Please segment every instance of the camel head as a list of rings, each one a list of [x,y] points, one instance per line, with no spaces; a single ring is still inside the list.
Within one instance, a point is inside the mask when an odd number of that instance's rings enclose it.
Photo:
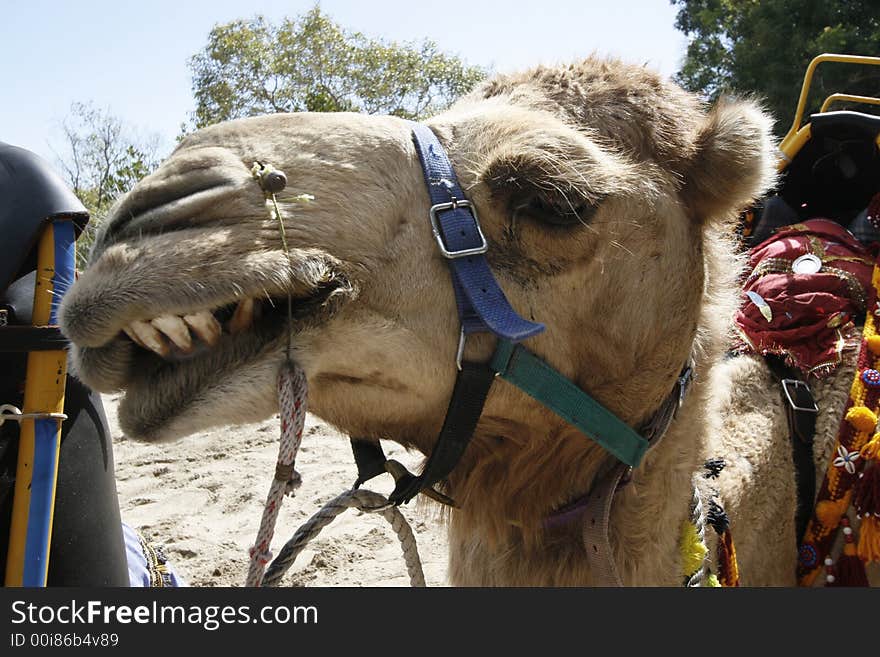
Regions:
[[[60,314],[63,330],[73,343],[72,361],[79,378],[99,391],[125,391],[119,417],[128,436],[149,440],[170,439],[211,426],[261,419],[277,411],[276,376],[288,348],[309,377],[309,410],[352,436],[394,440],[428,454],[443,419],[455,377],[459,328],[449,270],[432,236],[428,216],[430,202],[408,122],[392,116],[304,113],[255,117],[216,125],[187,136],[162,166],[121,199],[100,231],[87,267],[66,297]],[[772,177],[768,118],[750,101],[727,102],[708,111],[697,99],[646,68],[590,58],[579,64],[493,78],[428,123],[443,143],[488,238],[488,262],[512,305],[523,317],[544,323],[548,329],[527,346],[629,423],[636,427],[661,403],[692,350],[715,278],[737,274],[713,270],[710,256],[724,222],[765,189]],[[582,437],[567,435],[560,420],[502,381],[493,386],[466,467],[536,467],[533,447],[544,445],[550,455],[571,449],[572,460],[598,461],[600,450]],[[256,162],[284,171],[289,184],[276,196],[290,252],[285,252],[278,222],[251,170]],[[479,334],[467,342],[466,358],[489,359],[495,339]]]

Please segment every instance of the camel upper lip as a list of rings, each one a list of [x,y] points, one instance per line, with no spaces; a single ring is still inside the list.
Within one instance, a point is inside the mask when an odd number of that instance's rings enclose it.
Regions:
[[[310,248],[293,248],[287,254],[269,243],[262,245],[256,238],[239,247],[228,229],[184,229],[136,241],[114,244],[106,248],[71,287],[61,304],[59,315],[62,331],[77,346],[95,348],[108,344],[133,321],[149,321],[161,315],[182,315],[215,310],[249,297],[257,299],[307,299],[330,288],[342,296],[354,292],[354,287],[345,264],[322,250]]]

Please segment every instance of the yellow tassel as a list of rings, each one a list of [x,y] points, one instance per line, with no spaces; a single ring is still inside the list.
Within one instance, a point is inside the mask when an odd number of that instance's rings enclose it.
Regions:
[[[853,406],[846,412],[846,420],[857,430],[861,432],[873,432],[877,424],[877,415],[865,406]]]
[[[701,568],[708,552],[708,550],[704,543],[700,540],[696,527],[687,520],[682,526],[682,530],[680,546],[683,570],[686,577],[691,575]]]
[[[710,574],[707,578],[705,585],[708,589],[709,588],[721,587],[721,583],[720,583],[716,574]]]
[[[859,530],[860,537],[858,547],[858,555],[864,562],[880,562],[880,518],[872,515],[863,517]]]
[[[865,391],[865,387],[859,376],[856,376],[851,384],[850,393],[850,397],[856,406],[860,405],[864,405]]]
[[[880,433],[875,433],[871,440],[868,442],[861,448],[860,453],[861,457],[866,460],[878,459],[880,456]]]
[[[872,353],[876,355],[880,355],[880,335],[872,335],[867,338],[867,344],[868,348]]]

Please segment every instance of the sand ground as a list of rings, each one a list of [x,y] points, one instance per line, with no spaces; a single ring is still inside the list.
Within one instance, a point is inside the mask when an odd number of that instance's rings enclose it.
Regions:
[[[279,431],[277,417],[257,424],[219,428],[170,443],[148,444],[127,439],[118,427],[116,395],[104,395],[104,404],[113,437],[117,484],[123,521],[141,531],[150,541],[163,546],[176,571],[192,586],[242,586],[247,570],[248,548],[253,544],[276,461]],[[341,515],[300,554],[283,581],[284,586],[409,586],[409,581],[397,537],[382,517],[350,510]],[[351,486],[357,475],[347,438],[309,414],[296,466],[304,481],[293,497],[284,498],[272,546],[276,554],[299,526],[328,501]],[[447,566],[446,531],[434,508],[412,502],[401,509],[414,531],[428,586],[446,585]],[[385,445],[387,454],[412,467],[420,460],[396,445]],[[386,494],[393,488],[389,475],[369,483],[370,489]]]

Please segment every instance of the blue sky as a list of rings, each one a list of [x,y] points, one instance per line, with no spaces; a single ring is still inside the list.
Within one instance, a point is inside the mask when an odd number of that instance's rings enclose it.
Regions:
[[[60,143],[59,125],[74,101],[95,102],[142,132],[159,134],[164,152],[170,150],[180,125],[194,108],[187,60],[205,45],[208,31],[216,23],[259,14],[275,20],[309,10],[314,0],[139,0],[0,0],[0,140],[27,148],[54,160],[50,143]],[[540,63],[568,61],[595,51],[650,65],[667,74],[672,74],[680,63],[687,41],[673,27],[676,10],[667,0],[541,0],[494,2],[475,0],[322,0],[321,7],[344,27],[399,41],[430,39],[469,62],[506,72]]]

